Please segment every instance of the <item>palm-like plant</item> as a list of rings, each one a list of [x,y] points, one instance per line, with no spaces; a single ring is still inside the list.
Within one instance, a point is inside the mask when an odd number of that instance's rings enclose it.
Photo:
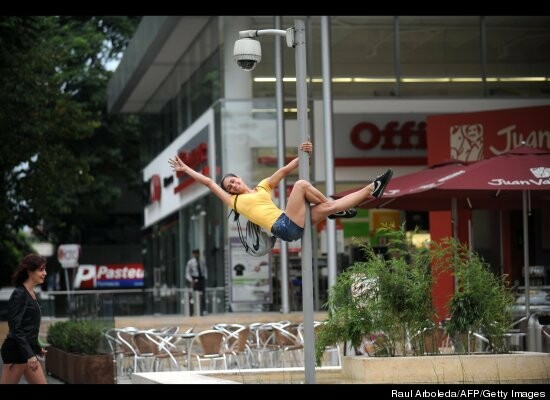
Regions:
[[[356,348],[360,346],[364,338],[369,336],[373,338],[370,349],[371,355],[386,355],[393,356],[397,353],[405,354],[412,334],[425,329],[436,316],[431,300],[432,275],[430,269],[427,249],[415,249],[406,242],[404,229],[396,231],[385,227],[377,232],[387,237],[389,259],[384,259],[375,253],[373,248],[367,244],[361,245],[368,261],[356,262],[339,276],[336,283],[330,290],[328,304],[329,318],[318,332],[316,346],[316,356],[319,361],[325,347],[343,341],[349,341]]]
[[[451,268],[456,278],[457,286],[454,294],[449,301],[449,318],[445,324],[446,332],[454,339],[455,351],[463,352],[466,347],[459,339],[473,332],[483,335],[489,343],[488,350],[499,353],[508,352],[504,335],[511,322],[511,308],[513,297],[507,285],[505,276],[495,277],[478,254],[454,239],[446,239],[438,243],[431,243],[430,248],[417,249],[407,242],[404,227],[396,231],[385,226],[376,233],[386,237],[388,245],[388,258],[381,258],[368,243],[361,246],[368,260],[355,263],[337,277],[336,284],[330,289],[328,303],[328,320],[317,330],[316,345],[316,359],[319,364],[325,348],[341,342],[349,342],[358,349],[365,338],[370,338],[369,354],[389,356],[410,354],[423,355],[426,341],[430,339],[439,318],[432,304],[432,287],[439,274]]]
[[[438,243],[434,243],[432,249],[434,262],[441,263],[451,255],[453,262],[449,267],[453,268],[456,284],[455,293],[449,303],[449,310],[450,318],[445,324],[446,331],[455,341],[455,351],[464,352],[469,352],[468,339],[473,332],[484,336],[488,344],[487,350],[497,353],[508,352],[507,343],[504,335],[512,323],[512,307],[514,298],[507,284],[506,276],[494,276],[489,267],[477,253],[473,252],[465,245],[455,240],[446,239]]]

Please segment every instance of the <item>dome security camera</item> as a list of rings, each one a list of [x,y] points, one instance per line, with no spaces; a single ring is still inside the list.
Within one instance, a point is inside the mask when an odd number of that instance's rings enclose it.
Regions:
[[[239,67],[246,71],[250,71],[254,69],[257,63],[261,61],[261,48],[260,43],[256,40],[248,38],[242,38],[235,42],[233,55]]]

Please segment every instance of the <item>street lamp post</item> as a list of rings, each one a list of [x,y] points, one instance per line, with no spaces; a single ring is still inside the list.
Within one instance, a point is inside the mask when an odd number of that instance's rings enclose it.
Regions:
[[[241,38],[235,42],[234,51],[234,56],[239,66],[244,70],[251,71],[261,59],[261,50],[260,43],[252,38],[269,35],[285,36],[287,46],[295,48],[296,78],[297,118],[301,137],[300,143],[309,140],[307,117],[306,53],[305,42],[305,25],[302,20],[296,19],[293,27],[286,30],[271,29],[261,30],[248,30],[238,32]],[[312,251],[310,206],[306,201],[306,214],[301,253],[302,269],[302,293],[303,311],[305,384],[315,384],[315,372],[313,294]],[[307,152],[299,152],[299,179],[310,181],[309,158]]]

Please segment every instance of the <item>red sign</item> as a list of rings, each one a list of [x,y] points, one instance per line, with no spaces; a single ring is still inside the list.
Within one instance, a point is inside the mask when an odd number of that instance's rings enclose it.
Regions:
[[[508,152],[525,142],[528,147],[550,150],[550,106],[533,107],[444,115],[428,116],[428,129],[427,134],[430,145],[428,155],[428,164],[431,165],[443,160],[451,158],[469,162],[488,158]]]
[[[183,150],[178,153],[179,158],[187,165],[197,171],[207,176],[209,175],[208,160],[208,148],[207,143],[203,142],[191,150],[187,151]],[[179,184],[174,189],[174,193],[178,193],[193,183],[195,182],[190,176],[182,172],[177,172],[176,175],[179,180]]]
[[[426,156],[411,155],[411,151],[425,151],[427,147],[426,132],[426,123],[423,121],[418,122],[414,121],[404,121],[402,124],[397,121],[388,121],[382,129],[373,122],[364,121],[356,124],[351,130],[350,135],[350,141],[355,148],[365,152],[365,156],[359,157],[339,157],[335,158],[335,166],[339,167],[362,166],[369,165],[373,166],[378,165],[426,165]],[[390,157],[373,157],[372,155],[366,156],[366,152],[374,149],[378,149],[396,156]]]
[[[351,141],[354,146],[362,150],[368,150],[380,146],[385,150],[393,150],[400,149],[404,150],[415,149],[426,149],[426,134],[425,130],[426,126],[426,122],[419,122],[418,124],[414,121],[406,121],[401,125],[396,121],[389,121],[381,131],[375,124],[367,122],[360,123],[354,126],[350,135]]]
[[[494,158],[496,156],[513,151],[524,142],[527,146],[550,151],[550,106],[540,106],[432,116],[428,117],[428,125],[427,134],[429,146],[428,151],[428,164],[433,165],[450,158],[468,162]],[[546,164],[535,164],[532,171],[518,170],[519,173],[525,173],[527,177],[514,178],[502,180],[500,173],[507,170],[501,166],[494,168],[496,183],[508,183],[519,186],[518,190],[536,187],[543,189]],[[447,276],[440,276],[433,292],[434,303],[440,317],[447,314],[447,305],[444,300],[454,292],[454,278],[450,272]],[[430,213],[430,229],[431,239],[435,241],[452,235],[450,213],[438,213]],[[503,258],[504,262],[503,271],[512,271],[513,247],[517,247],[515,242],[510,242],[510,235],[504,234],[502,248],[504,249]],[[466,242],[467,234],[464,225],[459,223],[459,239]],[[500,187],[495,185],[495,192]],[[521,186],[524,182],[530,185]],[[469,182],[471,188],[474,182]]]
[[[150,179],[150,189],[149,204],[156,202],[161,200],[161,180],[159,175],[155,174]]]

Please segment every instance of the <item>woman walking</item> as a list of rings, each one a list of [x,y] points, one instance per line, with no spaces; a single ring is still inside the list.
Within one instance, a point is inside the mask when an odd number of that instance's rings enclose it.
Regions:
[[[9,332],[1,348],[1,354],[3,365],[2,375],[0,379],[0,384],[17,384],[24,375],[29,384],[47,384],[46,378],[38,357],[43,357],[46,352],[39,343],[38,339],[41,317],[41,311],[34,287],[43,283],[46,276],[46,259],[36,254],[29,254],[23,258],[12,276],[12,281],[15,288],[8,301],[8,322]]]

